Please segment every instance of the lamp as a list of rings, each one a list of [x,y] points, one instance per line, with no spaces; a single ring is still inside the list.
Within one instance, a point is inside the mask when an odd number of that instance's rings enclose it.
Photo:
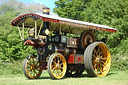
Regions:
[[[49,29],[46,29],[45,32],[46,36],[47,35],[50,33]]]

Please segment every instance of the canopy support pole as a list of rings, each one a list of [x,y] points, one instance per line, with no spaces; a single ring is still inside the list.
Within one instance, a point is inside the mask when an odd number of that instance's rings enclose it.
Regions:
[[[69,38],[70,36],[71,30],[70,29],[70,25],[69,27]]]
[[[57,30],[58,25],[55,25],[57,26],[53,28],[50,33],[50,35],[51,37],[53,32],[56,28]]]
[[[24,40],[24,21],[22,24],[23,29],[22,30],[23,34],[22,32],[23,37],[22,40]]]
[[[60,27],[59,34],[61,34],[61,24],[59,24]]]
[[[22,35],[21,34],[19,25],[17,25],[18,29],[21,39],[22,41]]]
[[[42,22],[38,33],[38,38],[40,33],[40,32],[43,25],[43,20]]]
[[[35,39],[37,39],[37,21],[35,19]]]

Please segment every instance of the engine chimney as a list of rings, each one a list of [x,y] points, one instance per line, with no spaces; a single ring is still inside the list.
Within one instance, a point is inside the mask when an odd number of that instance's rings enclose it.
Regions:
[[[43,23],[43,27],[45,30],[45,34],[48,35],[49,33],[49,22],[45,21]],[[43,14],[49,15],[50,13],[50,9],[47,7],[43,7],[42,10]]]
[[[50,13],[50,9],[47,7],[43,7],[42,10],[43,14],[45,14],[49,15]]]

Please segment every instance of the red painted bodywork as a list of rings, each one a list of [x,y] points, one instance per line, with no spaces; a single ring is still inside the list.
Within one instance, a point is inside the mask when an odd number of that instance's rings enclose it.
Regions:
[[[83,55],[79,54],[71,54],[70,56],[69,54],[68,63],[69,64],[79,64],[79,63],[83,64]]]
[[[72,63],[73,65],[74,61],[74,55],[72,53],[70,56],[69,54],[68,63]]]
[[[36,49],[37,45],[35,42],[34,42],[30,40],[28,40],[24,42],[24,45],[30,45],[35,47]]]

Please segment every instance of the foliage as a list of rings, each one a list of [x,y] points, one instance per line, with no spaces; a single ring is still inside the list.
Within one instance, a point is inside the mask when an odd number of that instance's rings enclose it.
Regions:
[[[17,9],[13,7],[9,6],[11,5],[6,5],[7,3],[0,5],[0,22],[1,20],[0,25],[0,57],[2,61],[7,61],[12,62],[14,60],[18,60],[23,59],[29,55],[30,54],[35,52],[35,51],[31,49],[33,48],[26,46],[24,46],[23,43],[20,38],[19,33],[17,29],[17,27],[12,27],[10,23],[11,23],[11,19],[12,21],[15,17],[20,15],[20,14],[25,12],[23,8],[23,6],[24,6],[22,2],[19,6],[18,8],[17,6]],[[14,3],[17,3],[17,1],[14,1]],[[24,11],[21,11],[22,10]]]
[[[58,14],[59,16],[72,19],[78,20],[82,20],[81,14],[82,10],[83,12],[86,7],[85,4],[86,3],[90,1],[92,0],[60,0],[55,2],[56,5],[56,9],[55,7],[54,12]]]
[[[21,61],[16,61],[12,63],[7,62],[1,63],[0,64],[0,75],[1,75],[14,74],[12,75],[17,74],[23,74],[23,70],[20,68],[24,67],[21,65],[23,65]]]
[[[119,55],[115,56],[113,54],[112,61],[113,59],[111,69],[111,70],[115,71],[113,70],[118,70],[127,71],[128,67],[128,57],[126,56]]]

